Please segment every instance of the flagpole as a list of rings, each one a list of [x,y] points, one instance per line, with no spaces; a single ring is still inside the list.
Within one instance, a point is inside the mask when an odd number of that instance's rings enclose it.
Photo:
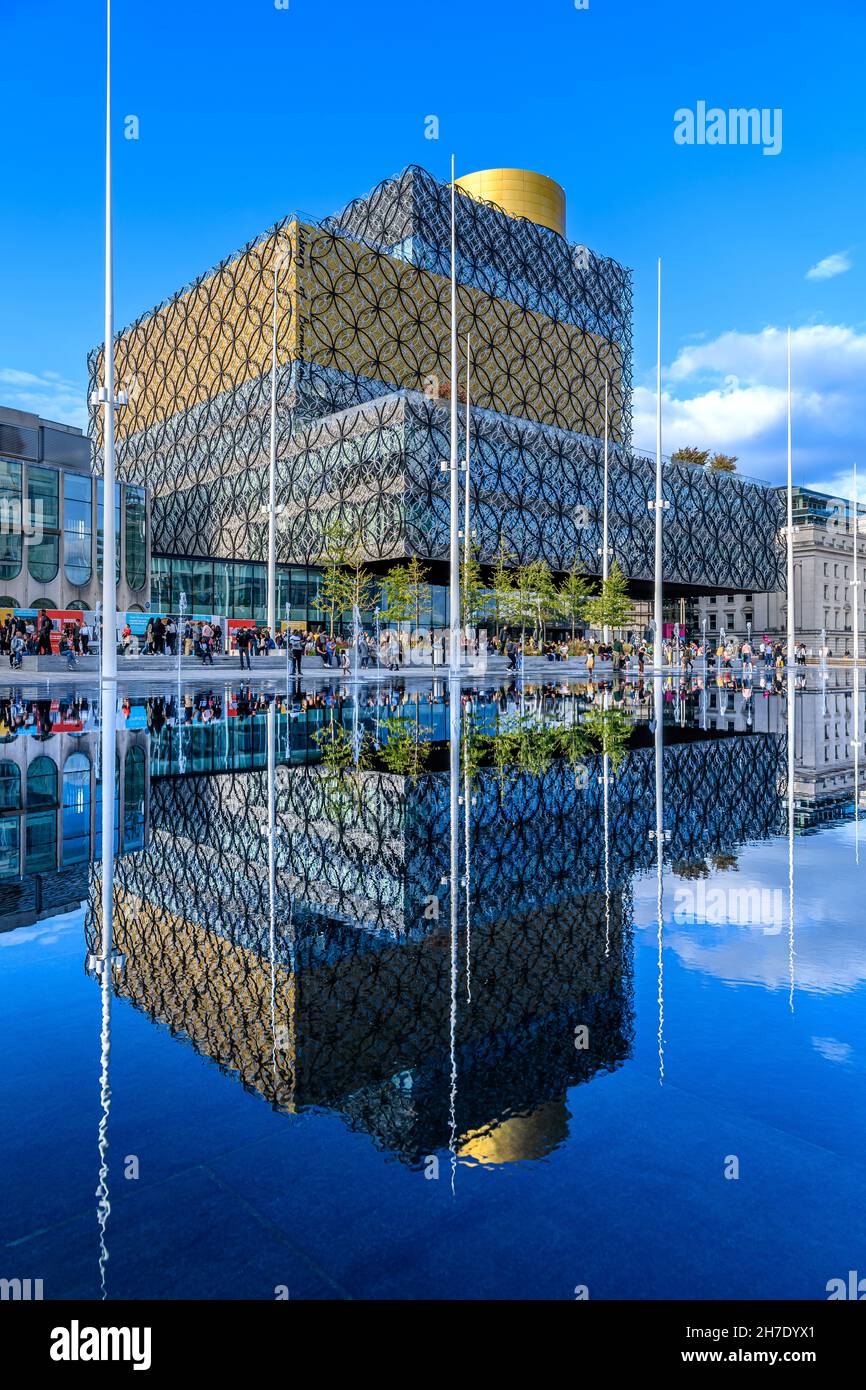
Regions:
[[[787,662],[791,668],[794,663],[795,631],[794,596],[794,547],[793,514],[792,457],[792,415],[791,330],[789,326],[787,333],[787,523],[786,527],[787,555]]]
[[[113,237],[111,131],[111,0],[106,0],[106,102],[105,125],[105,253],[104,276],[105,302],[103,375],[103,388],[96,393],[97,402],[103,405],[103,566],[102,625],[100,647],[101,677],[103,681],[114,681],[117,677],[116,601],[115,432],[114,410],[119,401],[115,399],[113,272]]]
[[[853,618],[854,640],[853,660],[856,667],[859,660],[859,592],[860,582],[858,566],[858,541],[859,519],[857,480],[857,467],[855,462],[853,469],[853,577],[851,583],[853,591]]]
[[[456,212],[455,160],[452,154],[451,177],[451,401],[450,426],[450,564],[449,607],[450,629],[450,673],[454,678],[460,673],[460,583],[459,544],[458,414],[457,409],[458,375],[457,340]]]
[[[604,469],[603,492],[603,520],[602,573],[603,593],[606,593],[605,586],[609,576],[609,513],[608,507],[609,495],[608,491],[609,467],[609,382],[605,376],[604,387]],[[603,629],[603,639],[606,647],[609,643],[610,633],[609,624],[605,623]]]
[[[467,333],[465,428],[465,478],[464,501],[464,543],[463,547],[464,563],[464,601],[468,606],[469,592],[469,567],[471,554],[470,509],[470,437],[471,415],[471,333]],[[471,620],[467,605],[466,618],[467,625]]]

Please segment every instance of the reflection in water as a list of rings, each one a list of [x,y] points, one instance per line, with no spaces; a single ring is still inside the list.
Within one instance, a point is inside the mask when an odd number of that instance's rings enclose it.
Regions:
[[[110,1161],[112,996],[170,1033],[169,1049],[191,1048],[278,1113],[264,1124],[302,1147],[347,1128],[395,1162],[389,1183],[442,1164],[442,1196],[468,1204],[497,1183],[469,1170],[538,1162],[560,1198],[580,1138],[600,1135],[616,1095],[659,1116],[659,1145],[692,1084],[701,1134],[709,1112],[689,1066],[700,1068],[720,997],[735,997],[713,981],[761,986],[720,1016],[744,1029],[793,1008],[810,1022],[816,994],[851,993],[866,977],[856,879],[822,873],[823,828],[859,863],[861,682],[852,672],[830,672],[828,682],[807,690],[796,676],[763,687],[668,680],[466,688],[336,685],[307,693],[298,682],[277,695],[240,688],[149,695],[103,711],[50,704],[6,711],[0,773],[3,917],[11,933],[65,875],[68,893],[87,871],[86,966],[100,987],[100,1097],[97,1202],[99,1288],[105,1299],[126,1263]],[[706,1094],[737,1085],[750,1122],[774,1103],[750,1063],[729,1066],[722,1049]],[[806,1047],[839,1069],[861,1067],[856,1037],[824,1026]],[[753,885],[774,884],[772,921],[753,920],[748,911]],[[300,1124],[289,1129],[282,1117],[318,1112],[339,1116],[341,1125]],[[708,907],[715,891],[725,902],[721,920]],[[632,1061],[623,1082],[603,1081]]]
[[[633,1038],[630,893],[633,875],[655,871],[658,885],[660,1081],[664,1078],[662,866],[666,855],[683,864],[730,853],[738,843],[778,833],[783,740],[774,734],[707,737],[680,723],[681,695],[668,702],[677,719],[663,740],[666,689],[659,679],[652,692],[653,734],[622,715],[623,689],[593,690],[599,701],[530,689],[494,701],[456,696],[369,706],[362,687],[359,701],[300,707],[302,701],[230,696],[216,720],[179,719],[195,732],[183,777],[164,736],[179,729],[162,722],[152,751],[149,843],[116,863],[115,934],[126,967],[118,991],[283,1111],[327,1107],[410,1165],[446,1149],[453,1179],[460,1161],[491,1162],[546,1153],[568,1130],[567,1089],[625,1061]],[[588,1029],[590,1047],[575,1045],[580,1027]]]

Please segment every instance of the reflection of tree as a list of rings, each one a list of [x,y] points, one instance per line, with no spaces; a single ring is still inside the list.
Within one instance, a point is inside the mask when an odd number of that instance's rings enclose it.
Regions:
[[[342,824],[351,815],[356,814],[363,795],[362,771],[369,765],[374,743],[368,731],[360,729],[355,736],[351,730],[340,723],[332,714],[330,722],[314,732],[314,739],[320,751],[322,764],[325,770],[326,809],[337,823]]]
[[[707,879],[710,875],[710,868],[704,860],[691,862],[687,861],[677,861],[672,864],[672,871],[677,877],[687,880]]]
[[[390,716],[380,723],[380,731],[386,735],[379,752],[379,759],[388,771],[415,779],[424,768],[430,756],[431,744],[428,733],[421,730],[419,721],[403,719],[398,716]]]
[[[593,707],[586,720],[584,726],[589,737],[601,753],[609,755],[612,773],[616,774],[630,741],[633,728],[632,720],[622,710],[615,708],[604,709],[600,707]]]
[[[714,868],[720,871],[738,871],[738,859],[736,854],[731,852],[720,852],[711,856],[711,862]]]

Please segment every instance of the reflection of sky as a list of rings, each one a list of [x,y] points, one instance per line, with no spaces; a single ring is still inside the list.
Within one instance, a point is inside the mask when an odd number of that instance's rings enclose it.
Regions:
[[[850,822],[814,835],[794,837],[794,981],[796,990],[821,993],[845,992],[858,989],[866,979],[866,917],[862,893],[866,861],[858,869],[854,856],[854,825]],[[687,924],[672,920],[677,888],[698,889],[667,870],[665,876],[665,944],[688,968],[731,984],[759,985],[771,990],[789,988],[788,877],[788,841],[784,838],[738,850],[738,872],[712,872],[704,882],[708,894],[713,888],[781,891],[783,915],[780,929],[729,923],[721,925]],[[634,883],[635,927],[656,934],[656,879],[643,877]],[[733,905],[744,904],[743,891]]]

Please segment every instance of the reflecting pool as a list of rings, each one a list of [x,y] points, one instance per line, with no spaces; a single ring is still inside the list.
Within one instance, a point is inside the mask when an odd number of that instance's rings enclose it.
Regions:
[[[46,1298],[827,1298],[827,1282],[866,1265],[862,1186],[866,1164],[866,941],[860,837],[863,693],[850,670],[750,686],[726,678],[450,687],[442,681],[155,688],[102,704],[97,690],[63,701],[41,694],[0,696],[0,1148],[3,1172],[0,1277],[42,1279]]]

